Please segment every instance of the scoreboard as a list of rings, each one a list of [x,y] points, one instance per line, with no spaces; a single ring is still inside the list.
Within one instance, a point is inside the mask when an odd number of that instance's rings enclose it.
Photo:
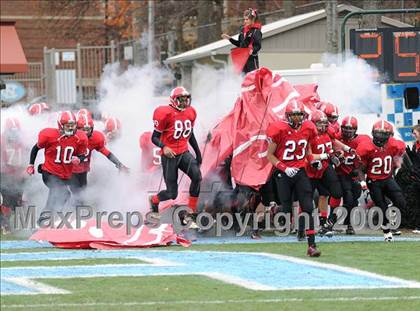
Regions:
[[[420,81],[420,27],[413,27],[409,28],[389,28],[367,29],[354,29],[350,30],[350,47],[353,53],[364,60],[369,64],[377,68],[380,74],[382,82],[393,83],[415,82]]]

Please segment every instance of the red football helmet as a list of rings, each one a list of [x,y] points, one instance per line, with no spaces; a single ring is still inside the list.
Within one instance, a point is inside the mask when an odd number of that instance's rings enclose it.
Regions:
[[[302,103],[295,100],[291,100],[286,106],[285,112],[285,116],[288,122],[291,127],[296,128],[300,127],[306,116],[306,112],[305,111],[304,106]]]
[[[316,126],[319,133],[321,133],[321,134],[326,132],[328,127],[328,121],[327,117],[324,112],[323,112],[319,110],[315,110],[311,115],[311,120]]]
[[[393,127],[390,123],[384,120],[380,120],[376,122],[375,122],[372,128],[373,143],[377,146],[380,147],[384,146],[387,142],[390,137],[394,135]]]
[[[345,140],[349,140],[353,138],[356,134],[358,127],[358,122],[356,118],[352,116],[347,116],[342,120],[341,125],[341,129],[342,135]]]
[[[326,115],[330,123],[334,123],[338,120],[339,116],[338,110],[337,106],[327,102],[324,107],[324,112]]]
[[[70,111],[61,111],[63,112],[59,112],[57,122],[58,123],[58,127],[62,133],[66,136],[70,136],[75,134],[77,129],[76,126],[76,118],[74,114]]]
[[[114,138],[118,136],[121,128],[121,123],[118,118],[113,117],[109,117],[105,122],[105,127],[104,132],[108,139],[110,139]]]
[[[81,108],[81,110],[80,108],[76,115],[77,120],[79,120],[79,117],[83,115],[86,115],[90,117],[91,118],[92,118],[92,114],[89,110],[85,108]]]
[[[176,87],[171,91],[170,98],[170,105],[176,109],[181,111],[185,109],[191,105],[191,94],[183,87]]]
[[[33,104],[28,108],[28,112],[32,115],[37,115],[42,113],[45,111],[50,110],[50,107],[44,102],[40,102],[42,103],[37,103]]]
[[[88,137],[92,135],[94,124],[92,117],[88,114],[80,114],[77,119],[77,128],[81,130],[85,131]]]

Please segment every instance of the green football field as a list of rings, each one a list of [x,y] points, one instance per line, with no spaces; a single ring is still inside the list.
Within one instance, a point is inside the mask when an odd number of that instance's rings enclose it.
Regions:
[[[19,295],[4,294],[2,286],[1,310],[31,309],[40,310],[223,310],[404,310],[420,310],[420,289],[415,286],[392,288],[366,288],[355,286],[351,288],[333,288],[319,289],[338,280],[337,274],[330,274],[336,280],[331,280],[328,273],[314,283],[310,281],[312,276],[311,261],[316,269],[325,270],[323,263],[370,272],[387,280],[400,279],[410,281],[410,284],[420,285],[420,240],[414,241],[397,241],[391,244],[378,241],[368,242],[364,241],[325,243],[319,245],[323,253],[321,257],[312,259],[305,256],[306,245],[301,243],[216,244],[194,245],[189,248],[174,246],[157,249],[127,250],[120,256],[117,251],[72,251],[49,248],[20,248],[12,249],[2,248],[2,278],[7,276],[7,272],[26,271],[24,267],[40,267],[32,270],[45,271],[54,271],[60,268],[65,272],[70,271],[70,276],[65,278],[60,277],[33,279],[36,283],[51,289],[57,289],[66,293]],[[184,261],[183,272],[178,275],[170,275],[173,268],[161,264],[154,275],[142,276],[112,275],[104,277],[76,277],[81,273],[77,268],[98,267],[106,272],[114,269],[128,267],[142,269],[148,265],[154,265],[147,259],[143,259],[151,254],[163,257],[169,254],[174,258]],[[266,274],[267,285],[274,281],[285,288],[278,290],[262,290],[246,288],[247,284],[229,280],[228,274],[230,269],[244,272],[242,278],[253,280],[253,275]],[[193,273],[195,263],[188,262],[201,256],[209,259],[206,268],[211,272],[212,267],[226,267],[226,281],[222,275],[215,278]],[[246,257],[252,257],[253,253],[276,254],[251,262],[246,266]],[[288,274],[287,264],[295,261],[299,268],[296,272],[299,280]],[[298,284],[307,285],[307,289],[288,289],[288,284]],[[46,260],[41,256],[61,256],[60,259]],[[264,259],[281,258],[272,265]],[[99,258],[113,253],[117,258]],[[237,260],[238,266],[231,266],[231,260]],[[19,260],[15,255],[24,256],[25,260]],[[355,277],[354,282],[366,282]],[[274,271],[281,271],[284,264],[284,272],[278,273]],[[226,254],[226,265],[222,260]],[[191,275],[187,272],[191,265]],[[92,254],[98,258],[89,258]]]

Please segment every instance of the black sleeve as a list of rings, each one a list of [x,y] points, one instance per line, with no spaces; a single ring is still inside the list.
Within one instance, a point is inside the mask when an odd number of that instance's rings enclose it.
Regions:
[[[253,34],[253,42],[252,40],[253,50],[252,55],[256,57],[258,52],[261,48],[262,34],[260,30],[256,28]]]
[[[32,165],[34,165],[37,155],[37,154],[40,149],[36,143],[32,148],[31,151],[30,156],[30,160],[29,164]]]
[[[241,41],[243,40],[242,35],[243,30],[243,26],[241,26],[239,30],[239,33],[238,40],[236,40],[232,38],[229,39],[230,42],[237,47],[241,47]]]
[[[111,152],[107,157],[111,162],[115,164],[116,167],[119,168],[123,165],[115,155]]]
[[[229,41],[234,45],[237,47],[240,47],[240,41],[238,40],[236,40],[232,38],[230,38]]]
[[[157,146],[161,148],[163,148],[165,146],[161,140],[160,141],[161,133],[155,130],[154,129],[151,139],[152,143]]]
[[[192,131],[190,138],[189,137],[189,142],[194,151],[196,156],[197,162],[199,162],[200,165],[202,161],[202,159],[201,152],[198,145],[197,141],[193,132]]]

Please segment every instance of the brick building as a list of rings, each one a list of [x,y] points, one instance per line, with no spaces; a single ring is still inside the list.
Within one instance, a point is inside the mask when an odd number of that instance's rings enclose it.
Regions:
[[[104,44],[106,41],[106,34],[104,2],[99,0],[92,0],[84,2],[74,1],[12,0],[0,0],[0,17],[1,21],[16,21],[16,29],[22,44],[24,51],[29,62],[41,62],[43,59],[43,48],[46,46],[50,48],[67,48],[74,47],[78,43],[85,45]]]

